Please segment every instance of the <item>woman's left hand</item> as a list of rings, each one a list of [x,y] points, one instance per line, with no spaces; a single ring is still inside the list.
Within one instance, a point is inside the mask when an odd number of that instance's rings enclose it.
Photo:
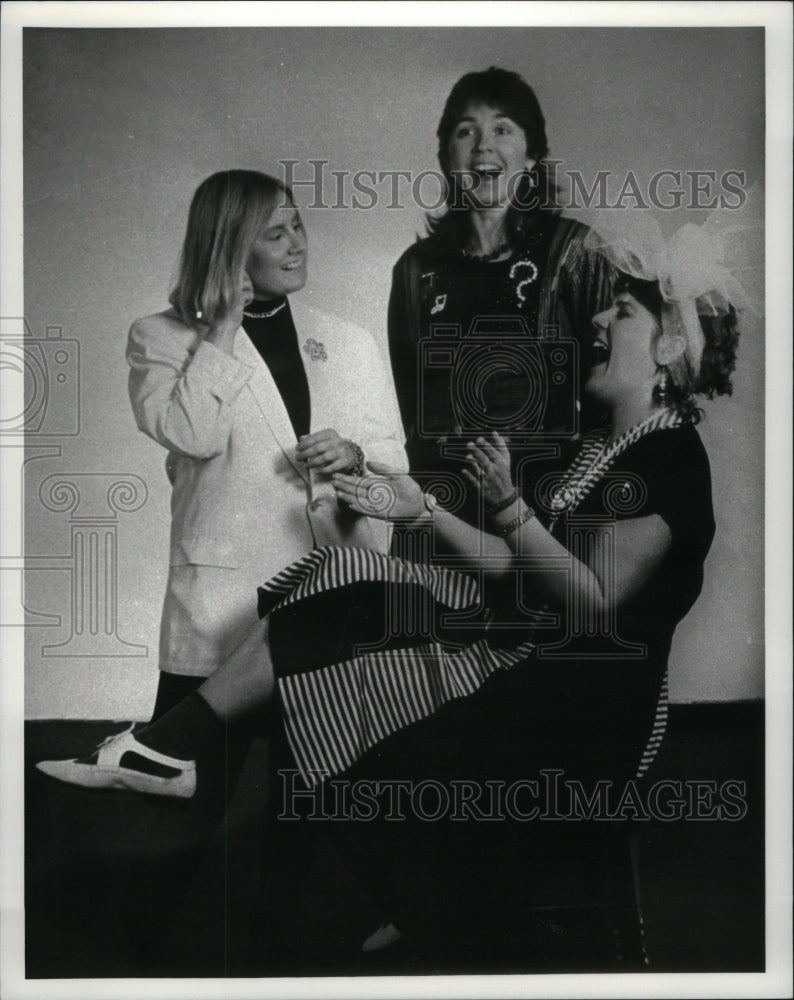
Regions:
[[[467,443],[467,460],[471,465],[462,470],[464,475],[477,489],[483,496],[486,504],[496,505],[508,499],[514,493],[514,485],[512,481],[510,454],[504,439],[495,431],[490,434],[490,440],[480,436],[473,442]]]
[[[379,463],[370,463],[369,467],[377,474],[360,477],[336,473],[333,477],[333,485],[338,499],[356,512],[384,520],[395,520],[400,519],[415,520],[426,513],[425,499],[420,486],[408,474]]]
[[[349,442],[342,438],[334,429],[325,429],[301,437],[296,448],[297,459],[304,462],[308,468],[326,474],[352,470],[355,465],[357,457]]]

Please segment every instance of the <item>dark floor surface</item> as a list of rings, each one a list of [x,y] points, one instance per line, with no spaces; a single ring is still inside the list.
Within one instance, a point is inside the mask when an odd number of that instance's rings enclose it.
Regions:
[[[574,954],[577,946],[550,949],[545,962],[527,959],[526,967],[496,964],[482,970],[463,961],[442,966],[409,941],[369,961],[359,954],[360,942],[377,926],[380,916],[338,855],[331,837],[321,834],[319,850],[299,899],[291,963],[284,966],[264,949],[252,918],[264,864],[279,863],[260,850],[266,785],[267,744],[257,740],[247,761],[225,827],[222,823],[207,843],[193,804],[120,794],[88,792],[54,782],[33,769],[34,761],[83,754],[119,724],[47,721],[26,725],[26,973],[29,978],[110,977],[153,975],[198,976],[361,974],[472,971],[572,971],[591,967],[591,957]],[[660,972],[750,972],[764,969],[763,706],[757,702],[728,705],[673,706],[666,741],[646,781],[712,781],[719,791],[725,781],[743,782],[746,790],[734,796],[746,804],[746,814],[734,820],[692,819],[633,823],[649,971]],[[174,915],[165,906],[180,878],[178,858],[190,876],[187,895]]]

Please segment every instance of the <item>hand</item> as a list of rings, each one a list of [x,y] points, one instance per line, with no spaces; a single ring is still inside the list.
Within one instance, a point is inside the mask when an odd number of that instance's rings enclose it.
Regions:
[[[204,339],[229,355],[233,354],[233,349],[235,337],[242,324],[244,310],[254,298],[254,290],[248,274],[244,272],[241,278],[237,296],[225,315],[216,319],[208,328]]]
[[[482,495],[487,505],[496,505],[506,500],[514,491],[511,473],[510,454],[505,441],[498,433],[492,432],[489,439],[478,437],[475,442],[467,443],[467,461],[472,465],[462,470],[464,475]]]
[[[334,474],[332,481],[338,500],[359,513],[384,520],[408,519],[414,521],[426,512],[425,499],[420,487],[408,474],[379,463],[370,463],[369,467],[377,474],[358,477],[342,474]]]
[[[305,463],[308,468],[326,474],[330,474],[351,470],[356,462],[356,454],[348,441],[344,440],[334,429],[325,429],[301,437],[296,448],[296,453],[298,460]]]

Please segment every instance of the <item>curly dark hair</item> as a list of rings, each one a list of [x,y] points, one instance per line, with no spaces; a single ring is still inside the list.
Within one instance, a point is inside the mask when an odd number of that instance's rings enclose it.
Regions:
[[[723,316],[701,316],[700,320],[706,339],[701,362],[700,371],[693,391],[698,395],[711,399],[716,395],[731,395],[733,390],[732,375],[736,367],[737,348],[740,335],[736,310],[730,305],[728,314]]]
[[[427,220],[428,231],[438,242],[451,247],[460,247],[468,235],[469,220],[464,202],[449,171],[449,142],[456,125],[468,106],[476,102],[498,109],[522,128],[527,138],[527,153],[536,162],[534,167],[523,176],[516,188],[514,205],[509,207],[506,222],[508,235],[517,245],[539,214],[559,215],[557,186],[553,174],[544,162],[549,153],[545,119],[535,92],[518,73],[491,66],[485,71],[468,73],[457,81],[447,99],[437,130],[439,163],[448,183],[446,197],[448,211],[441,217],[430,215]]]
[[[696,397],[711,399],[716,395],[731,395],[733,390],[732,375],[735,370],[737,349],[740,334],[735,309],[731,304],[728,314],[720,316],[698,316],[705,340],[699,371],[694,373],[688,361],[674,376],[669,372],[665,403],[685,419],[697,423],[703,418],[703,410],[696,404]],[[615,284],[613,293],[628,292],[652,313],[661,327],[663,300],[658,282],[644,280],[621,274]],[[655,397],[657,402],[662,402],[657,386]]]

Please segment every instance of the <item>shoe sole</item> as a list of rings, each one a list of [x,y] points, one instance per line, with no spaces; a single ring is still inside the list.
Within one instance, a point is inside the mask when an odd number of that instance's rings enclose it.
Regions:
[[[195,794],[196,784],[194,770],[178,779],[163,779],[122,768],[104,768],[97,765],[81,765],[76,760],[68,762],[41,762],[36,765],[37,769],[46,775],[62,782],[85,788],[123,790],[175,798],[191,798]]]

